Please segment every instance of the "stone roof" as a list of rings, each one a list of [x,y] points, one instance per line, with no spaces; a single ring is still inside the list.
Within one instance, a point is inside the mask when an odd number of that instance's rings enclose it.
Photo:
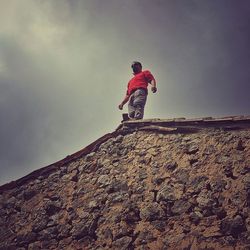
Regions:
[[[72,154],[67,156],[61,160],[39,169],[34,171],[27,175],[19,179],[5,184],[0,187],[0,193],[4,191],[15,187],[23,184],[32,179],[38,178],[40,176],[45,176],[56,170],[62,166],[75,160],[94,151],[104,142],[113,137],[115,137],[120,134],[125,134],[130,133],[134,131],[141,130],[147,130],[154,131],[162,133],[193,133],[197,132],[202,129],[212,127],[221,128],[226,130],[229,129],[238,129],[246,127],[250,127],[250,116],[239,115],[241,116],[235,116],[217,117],[219,118],[211,117],[193,118],[189,119],[182,117],[181,118],[163,119],[156,118],[152,119],[132,120],[126,121],[122,121],[115,131],[106,134],[84,148]]]

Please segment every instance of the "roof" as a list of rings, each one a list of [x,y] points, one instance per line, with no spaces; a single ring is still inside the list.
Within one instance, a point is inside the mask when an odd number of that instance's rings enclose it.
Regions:
[[[163,133],[194,133],[199,131],[205,128],[222,128],[226,130],[236,129],[240,129],[250,127],[250,116],[228,116],[218,118],[208,117],[189,119],[184,118],[162,119],[154,119],[132,120],[122,122],[114,132],[108,133],[95,141],[86,147],[77,152],[67,156],[59,161],[34,171],[27,175],[19,179],[0,186],[0,193],[6,190],[22,185],[30,180],[38,178],[40,176],[47,176],[54,171],[58,170],[58,168],[94,151],[103,143],[111,138],[115,137],[121,134],[124,135],[136,131],[140,130],[151,131],[155,131]]]

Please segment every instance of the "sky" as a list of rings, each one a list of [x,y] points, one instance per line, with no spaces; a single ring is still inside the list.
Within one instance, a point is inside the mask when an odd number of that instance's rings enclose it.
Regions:
[[[145,111],[145,118],[172,118],[183,117],[190,118],[211,116],[216,117],[235,115],[249,115],[250,100],[249,96],[250,70],[250,0],[80,0],[9,0],[0,2],[0,185],[20,178],[35,170],[53,163],[83,148],[106,133],[113,132],[120,123],[122,113],[127,112],[127,106],[122,112],[117,108],[124,97],[128,80],[132,77],[131,62],[135,60],[140,61],[145,69],[149,69],[156,79],[158,90],[157,94],[149,93]]]

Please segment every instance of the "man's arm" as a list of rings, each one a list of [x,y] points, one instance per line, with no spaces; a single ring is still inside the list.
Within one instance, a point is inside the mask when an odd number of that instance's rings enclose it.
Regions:
[[[129,95],[126,94],[126,95],[121,103],[121,105],[120,103],[118,107],[121,111],[122,110],[124,105],[128,102],[129,98]]]
[[[156,83],[155,79],[152,79],[150,82],[151,86],[152,84],[151,90],[153,93],[157,92]]]
[[[156,81],[154,77],[149,70],[145,70],[144,72],[145,78],[146,78],[148,83],[152,85],[151,90],[153,93],[157,92],[156,83]]]

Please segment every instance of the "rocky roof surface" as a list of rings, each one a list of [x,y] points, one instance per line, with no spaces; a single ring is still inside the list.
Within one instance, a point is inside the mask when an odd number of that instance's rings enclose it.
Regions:
[[[250,249],[250,116],[235,117],[187,119],[182,118],[165,120],[159,119],[128,121],[121,123],[114,132],[107,134],[83,149],[67,157],[60,161],[38,170],[18,180],[6,184],[0,187],[0,249]]]

